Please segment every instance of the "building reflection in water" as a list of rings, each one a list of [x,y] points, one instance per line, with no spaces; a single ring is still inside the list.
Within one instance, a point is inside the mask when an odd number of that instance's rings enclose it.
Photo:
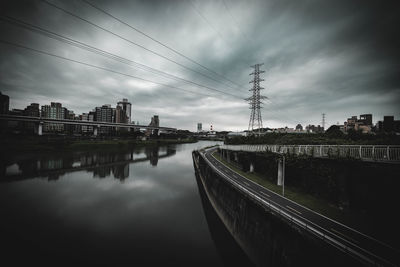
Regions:
[[[1,181],[9,181],[27,179],[37,177],[46,177],[50,180],[57,180],[62,175],[69,172],[76,171],[85,170],[93,173],[93,178],[104,178],[112,176],[116,179],[123,181],[130,176],[130,164],[148,161],[152,166],[156,167],[160,159],[172,156],[176,154],[175,148],[171,147],[145,147],[122,152],[108,151],[82,152],[63,154],[48,154],[34,158],[14,160],[3,160],[0,167]]]

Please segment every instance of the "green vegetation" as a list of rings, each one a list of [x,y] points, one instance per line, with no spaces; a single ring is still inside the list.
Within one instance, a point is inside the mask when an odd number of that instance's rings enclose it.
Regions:
[[[285,186],[285,197],[310,209],[321,214],[350,226],[358,225],[357,220],[360,220],[360,214],[352,213],[346,210],[342,210],[334,205],[325,200],[316,197],[312,195],[306,193],[294,187]],[[254,173],[244,172],[236,165],[229,163],[223,159],[221,157],[217,152],[213,152],[213,156],[220,161],[229,167],[243,176],[264,187],[282,196],[282,187],[277,185],[271,181],[275,180],[271,177],[267,177],[255,172]]]
[[[308,133],[268,133],[261,137],[251,136],[246,137],[238,136],[224,140],[226,144],[270,144],[293,145],[318,145],[322,144],[331,145],[350,145],[373,144],[377,145],[380,144],[391,145],[400,144],[400,136],[393,134],[364,134],[355,131],[351,131],[347,134],[343,134],[340,130],[333,128],[322,134]]]
[[[40,152],[86,150],[120,149],[122,147],[152,146],[173,144],[190,143],[198,142],[194,139],[152,139],[143,141],[134,139],[107,139],[103,140],[99,139],[86,139],[76,140],[68,138],[54,138],[42,136],[43,137],[33,136],[24,136],[17,138],[3,138],[0,140],[1,152],[2,154],[26,152]]]

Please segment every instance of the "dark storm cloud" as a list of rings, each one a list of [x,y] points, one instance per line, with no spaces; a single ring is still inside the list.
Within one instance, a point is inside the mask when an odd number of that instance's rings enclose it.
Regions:
[[[321,113],[327,113],[329,124],[344,121],[348,116],[369,113],[374,113],[374,120],[381,119],[383,115],[400,116],[398,105],[400,98],[400,63],[399,10],[397,1],[243,1],[225,0],[226,5],[221,1],[187,1],[96,1],[95,3],[116,16],[240,85],[237,89],[228,81],[222,84],[185,69],[68,15],[40,1],[10,1],[3,3],[2,14],[12,16],[118,55],[167,72],[244,98],[249,95],[251,65],[264,61],[266,71],[263,93],[269,97],[263,109],[264,125],[275,127],[288,125],[293,127],[296,123],[309,124],[320,124]],[[80,61],[192,91],[210,95],[206,96],[197,95],[115,74],[110,73],[2,44],[0,54],[1,90],[10,96],[13,108],[22,108],[31,102],[46,104],[51,101],[59,101],[77,113],[86,112],[97,106],[107,103],[112,105],[125,96],[133,102],[133,120],[147,123],[153,114],[159,114],[163,125],[173,126],[194,130],[196,122],[203,122],[204,126],[213,123],[216,129],[242,130],[246,128],[249,115],[248,106],[243,100],[148,73],[19,28],[4,22],[0,22],[0,29],[3,39]],[[217,80],[222,79],[142,36],[136,32],[99,12],[81,1],[56,1],[52,2],[95,23],[191,68],[203,72]]]

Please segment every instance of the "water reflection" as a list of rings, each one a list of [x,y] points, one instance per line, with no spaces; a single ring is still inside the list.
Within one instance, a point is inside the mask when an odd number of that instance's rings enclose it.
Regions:
[[[214,142],[200,142],[195,144],[184,144],[174,146],[139,148],[133,150],[84,152],[32,155],[25,154],[2,159],[4,177],[1,179],[11,181],[0,183],[0,234],[3,245],[1,262],[13,262],[13,265],[31,265],[37,263],[52,265],[90,265],[175,266],[224,266],[223,261],[210,233],[215,225],[207,223],[195,178],[191,153],[194,149],[211,145]],[[59,179],[55,182],[46,182],[50,178]],[[224,247],[220,241],[218,246]]]
[[[129,177],[130,164],[148,161],[152,167],[156,167],[160,159],[170,157],[176,154],[176,150],[174,146],[162,147],[153,147],[133,148],[127,151],[106,151],[86,152],[59,154],[48,154],[41,156],[6,160],[1,162],[1,165],[3,177],[0,181],[11,181],[27,179],[37,177],[47,177],[49,181],[57,180],[64,174],[69,172],[86,170],[93,173],[93,178],[105,178],[111,176],[122,181]]]

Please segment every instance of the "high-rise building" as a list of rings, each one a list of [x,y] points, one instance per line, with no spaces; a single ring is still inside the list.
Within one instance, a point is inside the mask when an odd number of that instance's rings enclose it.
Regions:
[[[126,113],[121,106],[116,106],[114,113],[114,122],[117,123],[126,123],[127,118],[126,117]],[[120,127],[116,127],[115,131],[121,131],[122,129]]]
[[[152,126],[159,127],[159,117],[158,115],[154,115],[151,120],[151,122],[149,126]]]
[[[149,125],[149,126],[158,127],[159,127],[159,117],[158,115],[154,115],[151,119],[151,121]],[[158,129],[148,129],[145,134],[147,135],[145,136],[149,136],[153,134],[156,135],[160,134],[159,133]]]
[[[9,96],[5,95],[3,95],[0,91],[0,114],[7,114],[9,111]]]
[[[202,123],[197,123],[197,132],[202,132]]]
[[[126,123],[126,114],[122,107],[121,106],[117,106],[115,110],[115,122],[118,123]]]
[[[40,113],[39,104],[37,103],[32,103],[24,109],[24,116],[36,117],[40,117]]]
[[[106,104],[100,107],[96,107],[96,121],[107,122],[112,122],[113,111],[110,104]]]
[[[95,112],[96,110],[96,121],[107,122],[113,122],[113,108],[111,108],[111,105],[107,104],[100,107],[96,107]],[[102,126],[101,128],[100,126],[100,133],[106,134],[110,134],[111,130],[111,127],[106,127]]]
[[[60,119],[65,119],[65,108],[63,108],[61,103],[59,103],[51,102],[51,105],[45,105],[41,107],[41,115],[43,118]],[[44,125],[44,131],[49,132],[63,132],[64,130],[64,124],[46,123]]]
[[[117,107],[121,107],[125,115],[124,119],[125,120],[120,122],[122,123],[131,123],[131,103],[127,101],[129,100],[125,98],[123,100],[118,102],[117,105]]]
[[[3,95],[0,91],[0,114],[8,114],[9,112],[9,96],[5,95]],[[6,121],[1,120],[0,123],[0,130],[1,132],[6,131],[6,129],[8,126],[8,122]]]
[[[82,121],[94,121],[94,112],[91,112],[87,113],[82,113],[81,118]],[[93,133],[93,126],[82,125],[81,127],[82,133],[86,134],[90,134]]]
[[[39,104],[37,103],[32,103],[24,109],[23,114],[24,116],[35,117],[40,117],[40,113]],[[35,123],[31,122],[24,122],[23,124],[23,128],[28,131],[33,131],[35,127]]]

